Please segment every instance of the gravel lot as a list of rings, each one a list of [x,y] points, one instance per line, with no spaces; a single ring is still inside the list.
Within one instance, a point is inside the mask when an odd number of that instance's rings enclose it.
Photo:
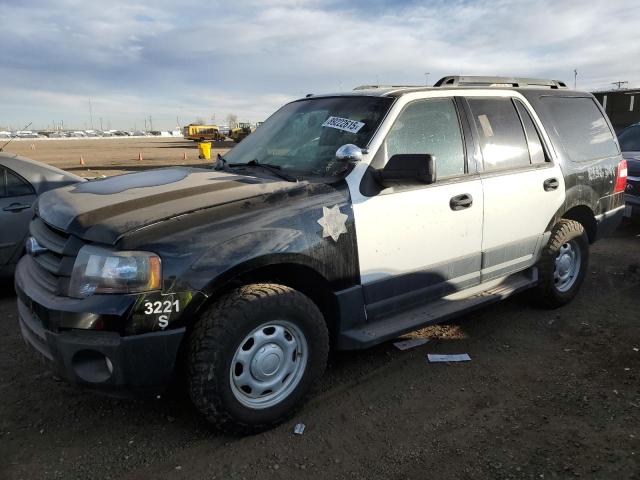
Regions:
[[[427,344],[401,353],[390,342],[367,351],[334,354],[319,392],[292,421],[267,433],[244,438],[224,436],[206,427],[178,390],[158,399],[119,400],[98,396],[56,380],[23,343],[18,332],[15,298],[10,283],[0,287],[0,479],[158,479],[327,478],[542,479],[557,478],[640,479],[640,324],[638,310],[640,286],[640,224],[627,224],[612,237],[594,245],[587,279],[575,302],[554,312],[530,306],[525,293],[445,325],[427,328],[413,334],[431,339]],[[190,143],[168,139],[41,141],[33,152],[25,141],[8,149],[64,167],[72,167],[78,152],[88,148],[85,160],[104,164],[90,169],[107,174],[140,167],[136,152],[143,147],[143,161],[155,165],[178,164],[184,150],[196,164],[196,152]],[[426,353],[469,353],[473,361],[459,364],[427,364]],[[307,425],[303,436],[292,435],[293,426],[300,421]]]
[[[197,143],[182,138],[160,137],[147,137],[133,138],[113,137],[109,138],[37,140],[22,139],[11,143],[4,151],[15,153],[65,169],[84,177],[107,176],[157,167],[176,165],[200,165],[212,162],[198,159]],[[234,142],[217,142],[212,150],[212,159],[218,153],[224,153]],[[142,154],[143,161],[139,161],[139,154]],[[85,165],[80,165],[81,156]]]

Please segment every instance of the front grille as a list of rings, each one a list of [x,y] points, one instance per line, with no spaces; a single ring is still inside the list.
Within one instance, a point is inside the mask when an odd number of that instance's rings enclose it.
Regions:
[[[41,287],[50,293],[57,295],[66,295],[74,263],[79,250],[85,244],[82,240],[63,231],[49,225],[40,218],[36,216],[32,221],[29,229],[31,236],[35,238],[39,245],[47,249],[47,251],[32,255],[33,262],[30,267],[32,279]]]

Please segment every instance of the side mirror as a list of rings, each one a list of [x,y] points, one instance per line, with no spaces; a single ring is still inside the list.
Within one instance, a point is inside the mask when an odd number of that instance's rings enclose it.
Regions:
[[[430,154],[396,154],[390,158],[384,168],[378,171],[378,180],[383,186],[388,187],[399,184],[430,184],[436,182],[436,169],[435,158]]]
[[[363,156],[363,151],[358,146],[351,144],[345,144],[339,148],[336,152],[335,157],[337,161],[342,162],[358,162],[362,160]]]

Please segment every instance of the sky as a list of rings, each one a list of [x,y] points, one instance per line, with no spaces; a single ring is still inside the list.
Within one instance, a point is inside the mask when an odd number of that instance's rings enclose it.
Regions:
[[[262,121],[284,103],[308,94],[350,90],[359,84],[431,84],[444,75],[462,74],[523,76],[560,79],[573,86],[574,68],[578,70],[577,87],[588,90],[609,88],[614,81],[628,81],[630,86],[640,86],[640,44],[637,40],[640,15],[637,0],[547,1],[487,1],[481,0],[417,1],[255,0],[231,2],[173,1],[0,0],[0,128],[20,128],[31,121],[35,130],[63,124],[70,128],[91,128],[95,128],[140,129],[153,123],[154,129],[172,129],[200,118],[225,124],[228,114],[235,114],[240,121]]]

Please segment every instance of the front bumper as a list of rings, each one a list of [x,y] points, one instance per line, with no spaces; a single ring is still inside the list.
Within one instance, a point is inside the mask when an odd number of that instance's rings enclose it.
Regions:
[[[136,391],[157,391],[166,387],[174,379],[179,349],[185,333],[184,328],[126,336],[122,336],[117,332],[65,327],[69,324],[77,325],[114,322],[120,316],[128,315],[130,305],[134,299],[113,297],[113,301],[106,311],[98,309],[88,310],[89,304],[82,305],[79,301],[54,296],[41,291],[26,282],[30,258],[26,257],[18,263],[15,276],[20,329],[23,337],[47,362],[56,373],[71,382],[119,395],[124,395]]]

